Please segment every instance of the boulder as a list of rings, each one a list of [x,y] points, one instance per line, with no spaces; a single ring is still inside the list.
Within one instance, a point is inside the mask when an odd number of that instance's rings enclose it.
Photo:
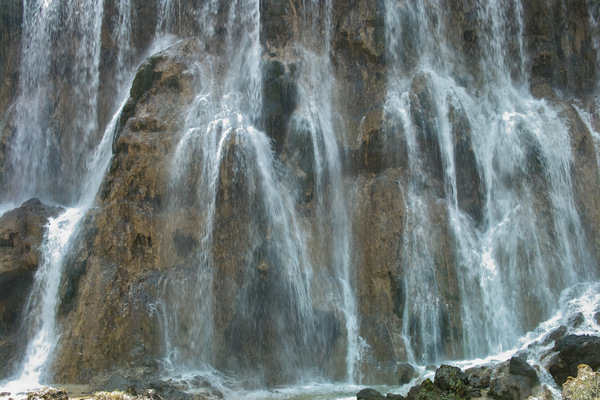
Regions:
[[[454,393],[445,392],[438,388],[430,379],[427,379],[419,385],[415,386],[411,388],[406,398],[409,400],[437,400],[441,399],[446,400],[458,400],[461,398]]]
[[[577,369],[580,364],[585,364],[589,366],[593,369],[600,367],[600,337],[588,335],[567,335],[556,342],[553,351],[557,353],[552,357],[548,363],[547,368],[557,384],[562,385],[568,378],[577,376]]]
[[[492,380],[488,396],[496,400],[523,400],[529,397],[532,394],[529,380],[527,377],[519,375],[506,375],[499,378]]]
[[[530,385],[533,386],[539,385],[539,379],[536,370],[524,360],[518,357],[511,357],[509,364],[509,374],[515,375],[524,376],[529,379]]]
[[[402,385],[409,383],[410,381],[418,376],[418,374],[416,370],[411,364],[407,363],[399,363],[396,370],[397,384]]]
[[[474,388],[487,388],[490,386],[492,373],[491,368],[487,367],[476,367],[466,370],[465,372],[468,376],[468,385]]]
[[[357,400],[384,400],[387,398],[384,396],[379,392],[374,389],[370,388],[368,388],[361,390],[357,395]]]
[[[435,373],[434,383],[441,391],[452,393],[462,397],[466,395],[467,391],[466,385],[468,382],[468,377],[460,368],[448,365],[442,365]]]

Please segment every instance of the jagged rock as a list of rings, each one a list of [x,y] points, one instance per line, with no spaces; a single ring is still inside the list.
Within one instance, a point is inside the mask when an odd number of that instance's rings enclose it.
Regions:
[[[569,376],[573,377],[577,375],[577,367],[581,364],[585,364],[594,369],[600,367],[600,337],[587,335],[568,335],[557,341],[553,349],[557,354],[551,358],[547,365],[548,370],[558,385],[562,385],[566,381]]]
[[[598,383],[600,379],[600,375],[598,372],[594,372],[588,365],[580,364],[577,369],[577,377],[569,377],[562,387],[562,400],[579,400],[594,399],[598,398]]]
[[[434,379],[434,384],[442,391],[455,394],[461,397],[465,396],[467,392],[466,384],[468,383],[468,377],[460,368],[447,365],[441,365],[439,369],[437,369]]]

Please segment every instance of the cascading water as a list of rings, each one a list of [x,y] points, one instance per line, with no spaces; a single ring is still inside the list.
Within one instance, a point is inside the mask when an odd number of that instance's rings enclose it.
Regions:
[[[198,64],[202,85],[188,114],[185,131],[179,141],[172,164],[171,199],[170,209],[175,213],[181,212],[197,220],[202,228],[189,273],[168,278],[163,285],[165,291],[160,304],[166,353],[165,367],[173,374],[187,370],[209,370],[216,368],[235,371],[251,367],[256,372],[240,374],[261,381],[305,379],[328,374],[323,369],[325,350],[341,328],[346,334],[346,376],[349,381],[354,379],[358,340],[349,261],[349,225],[343,199],[340,158],[333,126],[330,99],[333,82],[326,39],[315,51],[306,43],[298,44],[297,52],[302,64],[299,70],[298,107],[291,120],[288,137],[289,143],[305,143],[310,149],[305,161],[313,173],[316,211],[322,224],[314,234],[298,214],[297,200],[304,198],[306,188],[296,187],[286,180],[295,173],[275,158],[270,140],[260,128],[262,112],[261,48],[259,41],[259,3],[255,1],[239,1],[228,10],[224,54],[218,59],[209,56]],[[237,275],[244,278],[231,283],[239,293],[228,294],[220,286],[228,267],[219,249],[223,236],[222,227],[228,201],[234,204],[233,224],[241,227],[248,250],[240,256]],[[319,260],[311,259],[308,243],[327,243],[317,238],[332,235],[333,241]],[[321,5],[306,3],[306,19],[319,20]],[[234,301],[233,315],[222,316],[224,302]],[[244,352],[247,345],[253,346],[255,354],[235,355],[230,352]],[[238,244],[224,243],[231,253]],[[208,43],[212,39],[210,30],[203,40]],[[316,262],[327,264],[317,269]],[[275,368],[279,376],[272,376]]]
[[[297,50],[302,61],[299,73],[298,106],[291,118],[288,136],[293,143],[308,142],[308,152],[304,155],[312,165],[316,206],[317,220],[321,223],[315,235],[322,238],[320,243],[327,243],[325,237],[331,237],[331,248],[324,251],[329,254],[330,273],[322,278],[328,287],[320,290],[331,291],[330,298],[326,301],[338,308],[346,329],[346,380],[351,383],[358,379],[356,367],[360,357],[360,340],[358,331],[352,269],[350,258],[350,225],[348,211],[344,197],[341,157],[334,119],[332,95],[336,84],[330,60],[331,22],[331,1],[324,4],[319,2],[306,2],[304,12],[307,25],[304,29],[308,32],[325,31],[324,38],[316,38],[311,35],[305,35]]]
[[[533,99],[526,91],[520,2],[479,1],[475,7],[478,20],[480,57],[474,65],[474,82],[464,84],[463,75],[471,67],[450,53],[453,44],[443,37],[448,28],[443,9],[436,3],[397,6],[396,2],[387,2],[386,19],[388,51],[393,61],[388,87],[387,113],[400,119],[405,130],[411,174],[407,186],[407,223],[403,253],[407,298],[419,298],[405,305],[404,334],[415,362],[427,362],[458,356],[475,357],[512,348],[519,337],[551,314],[562,290],[578,282],[591,279],[591,260],[574,202],[571,178],[572,157],[567,128],[555,110],[543,101]],[[463,350],[441,348],[452,327],[452,309],[439,283],[440,271],[446,268],[444,257],[456,257],[462,331],[454,326],[454,332],[463,336]],[[442,206],[454,241],[447,255],[436,254],[430,240],[440,233],[430,214]],[[461,199],[467,196],[481,196],[481,211],[471,208]],[[469,188],[461,167],[466,163],[478,173],[467,178],[477,186]],[[507,48],[516,49],[511,56],[507,56]]]
[[[73,8],[69,2],[32,0],[24,1],[23,46],[20,79],[20,95],[16,104],[16,133],[11,139],[8,170],[8,190],[3,199],[17,202],[35,196],[45,197],[50,201],[71,202],[77,199],[81,172],[85,170],[86,155],[92,150],[98,127],[96,106],[99,79],[100,45],[100,30],[103,13],[103,0],[92,1]],[[61,45],[66,36],[82,38],[74,48]],[[58,75],[69,76],[69,87],[55,80]],[[68,113],[67,118],[55,118],[58,106],[65,108],[58,112]],[[72,62],[65,63],[65,58]]]
[[[90,2],[80,5],[57,1],[25,1],[23,32],[25,37],[21,67],[20,95],[16,103],[16,133],[9,154],[8,186],[9,192],[3,200],[18,202],[31,196],[38,196],[45,200],[67,204],[68,208],[49,220],[40,250],[40,266],[36,272],[28,303],[24,310],[22,325],[28,342],[24,355],[11,380],[3,385],[4,389],[17,392],[33,389],[48,381],[50,374],[48,369],[60,334],[56,321],[60,287],[65,260],[73,243],[76,239],[84,216],[92,205],[110,161],[113,136],[125,101],[113,105],[116,111],[106,128],[100,142],[94,142],[99,128],[97,120],[100,50],[100,36],[104,5],[102,0]],[[119,5],[118,29],[114,33],[118,46],[116,86],[120,98],[124,97],[132,79],[130,46],[131,8],[130,0],[120,0]],[[63,90],[53,79],[58,75],[68,75],[71,86],[70,99],[73,109],[73,120],[57,118],[60,126],[52,126],[47,122],[64,100],[57,100],[52,95]],[[77,35],[80,39],[77,50],[70,54],[63,45],[63,35]],[[56,54],[62,54],[68,61],[62,60]],[[59,133],[61,129],[70,134]]]

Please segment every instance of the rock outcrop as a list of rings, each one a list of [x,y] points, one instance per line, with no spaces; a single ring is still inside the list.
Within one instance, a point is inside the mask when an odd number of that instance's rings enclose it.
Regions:
[[[114,139],[112,164],[98,195],[98,208],[90,211],[72,257],[66,268],[61,291],[62,297],[59,319],[69,326],[55,363],[56,376],[62,381],[89,382],[96,378],[99,386],[119,377],[110,371],[119,370],[121,376],[142,380],[147,379],[148,373],[156,370],[160,349],[157,315],[153,308],[156,301],[155,293],[165,272],[187,255],[185,241],[161,240],[163,236],[170,239],[184,236],[185,228],[181,225],[175,230],[176,217],[164,214],[164,207],[168,173],[175,139],[186,117],[178,111],[190,104],[201,81],[197,71],[192,68],[194,62],[202,53],[197,40],[190,39],[151,57],[141,66],[131,89],[131,96],[121,115],[121,119]],[[128,371],[121,371],[129,365],[138,366]],[[171,232],[162,227],[174,227]],[[99,376],[106,370],[109,376]]]

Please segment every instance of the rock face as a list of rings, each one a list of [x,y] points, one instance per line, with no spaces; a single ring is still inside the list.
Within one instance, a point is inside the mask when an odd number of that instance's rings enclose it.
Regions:
[[[58,356],[55,368],[59,379],[63,381],[75,380],[83,382],[98,378],[96,373],[134,365],[139,369],[148,368],[155,370],[160,351],[156,317],[152,310],[153,295],[159,285],[162,272],[186,254],[185,238],[178,247],[172,240],[168,249],[157,249],[166,244],[155,236],[158,232],[176,239],[184,227],[169,232],[159,227],[170,226],[169,219],[157,218],[163,211],[167,183],[166,178],[175,135],[182,126],[185,116],[177,111],[192,102],[195,85],[200,84],[200,77],[190,67],[201,54],[199,45],[193,38],[148,59],[140,68],[131,90],[131,96],[123,111],[115,140],[112,166],[100,190],[98,201],[101,207],[90,213],[83,233],[65,273],[62,289],[61,318],[71,327]],[[121,371],[123,376],[139,374],[133,378],[143,379],[144,375],[134,371]],[[96,315],[91,321],[89,315]]]
[[[254,385],[289,384],[313,374],[335,380],[364,379],[363,383],[404,384],[416,376],[409,359],[422,363],[484,355],[496,340],[506,347],[503,328],[514,328],[515,336],[533,328],[549,315],[564,287],[585,280],[596,281],[600,273],[600,175],[592,128],[600,129],[597,101],[591,94],[598,89],[598,8],[588,1],[525,0],[487,9],[475,1],[449,2],[442,11],[436,2],[347,1],[165,2],[162,10],[149,2],[105,0],[99,17],[97,75],[93,93],[83,93],[72,64],[55,62],[48,80],[54,88],[41,110],[52,151],[39,190],[55,201],[75,204],[89,153],[109,122],[132,65],[139,65],[114,129],[110,167],[66,260],[57,319],[63,329],[53,367],[56,382],[92,382],[99,387],[125,387],[134,382],[149,382],[160,372],[166,357],[186,370],[210,365]],[[32,200],[0,219],[0,350],[9,349],[36,265],[45,221],[55,210]],[[7,1],[0,11],[0,185],[8,197],[20,183],[13,159],[8,159],[19,127],[13,104],[18,103],[23,14],[21,1]],[[512,359],[501,377],[482,370],[468,376],[446,364],[408,396],[417,399],[470,397],[469,390],[489,389],[491,398],[526,398],[538,384],[536,371],[520,359]],[[582,361],[595,368],[593,339],[566,337],[557,343],[557,360],[548,368],[559,383]],[[78,42],[86,36],[78,24],[75,29],[53,32],[60,42],[58,57],[77,59]],[[78,103],[95,98],[93,109],[82,108],[90,123],[79,127]],[[561,125],[561,140],[548,146],[545,128]],[[530,293],[532,277],[548,280],[536,296]],[[145,58],[164,39],[178,43]],[[513,321],[489,316],[505,307]],[[472,331],[497,323],[500,328],[490,334]],[[560,165],[554,156],[567,147],[570,153]],[[15,353],[1,351],[0,363],[8,364]],[[206,115],[212,123],[199,127],[192,122]],[[361,392],[361,398],[378,398],[375,392]],[[506,305],[494,302],[505,295]],[[498,286],[484,286],[497,278]]]
[[[44,226],[50,217],[54,216],[60,211],[60,207],[43,205],[38,199],[31,199],[12,211],[6,212],[0,219],[0,345],[2,356],[3,373],[9,372],[8,368],[25,345],[19,335],[19,330],[29,294],[33,281],[35,273],[40,264],[40,248],[44,235]]]

